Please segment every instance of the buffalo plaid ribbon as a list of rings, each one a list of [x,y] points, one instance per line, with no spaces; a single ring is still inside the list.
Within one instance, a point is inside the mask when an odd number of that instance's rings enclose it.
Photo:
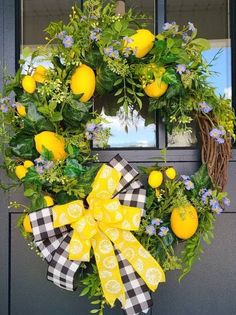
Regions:
[[[74,283],[74,276],[80,265],[80,261],[73,261],[68,259],[69,244],[71,239],[72,231],[71,227],[67,226],[60,228],[54,228],[52,212],[51,208],[45,208],[39,211],[34,212],[29,215],[32,227],[32,231],[34,236],[34,241],[37,247],[48,264],[47,278],[56,285],[64,289],[72,291],[75,290]],[[134,315],[148,312],[152,305],[152,299],[148,288],[144,282],[118,250],[115,251],[119,266],[121,275],[125,290],[126,298],[126,302],[124,309],[127,315]],[[134,207],[138,207],[143,209],[143,215],[146,196],[146,192],[140,181],[134,180],[139,173],[124,159],[120,155],[116,155],[108,164],[122,173],[122,177],[115,195],[119,198],[121,204]]]

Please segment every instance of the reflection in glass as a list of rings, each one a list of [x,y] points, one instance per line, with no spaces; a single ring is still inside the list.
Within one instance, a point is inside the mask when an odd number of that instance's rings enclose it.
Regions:
[[[207,62],[212,64],[211,71],[216,73],[210,79],[211,84],[216,87],[216,92],[222,95],[224,94],[231,99],[232,90],[231,77],[231,53],[229,29],[229,23],[228,0],[185,0],[179,1],[171,0],[167,0],[167,22],[176,21],[177,24],[186,25],[189,21],[193,23],[198,30],[198,37],[203,37],[209,39],[212,47],[209,51],[203,52],[203,55]],[[174,147],[179,146],[193,146],[196,142],[196,132],[194,129],[192,135],[188,133],[181,135],[177,135],[175,131],[173,135],[168,135],[168,146]]]
[[[143,103],[143,108],[139,112],[134,109],[128,117],[124,112],[123,108],[117,103],[117,98],[112,95],[95,98],[95,108],[97,112],[102,114],[106,121],[106,125],[110,128],[111,132],[111,136],[109,139],[109,147],[115,148],[118,147],[123,147],[127,148],[136,147],[156,147],[156,136],[155,113],[148,113],[148,101],[146,98]]]
[[[66,23],[69,21],[69,15],[71,11],[71,7],[75,4],[79,5],[80,1],[76,0],[39,0],[21,0],[22,14],[22,19],[21,23],[22,25],[21,44],[25,46],[38,45],[46,44],[45,39],[44,29],[48,26],[50,22],[57,21],[62,21]]]

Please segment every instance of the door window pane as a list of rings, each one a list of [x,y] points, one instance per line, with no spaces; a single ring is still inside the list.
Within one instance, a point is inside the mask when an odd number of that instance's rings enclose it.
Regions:
[[[216,87],[216,92],[222,95],[224,94],[231,99],[231,93],[232,89],[231,82],[231,51],[230,42],[229,19],[229,5],[228,0],[183,0],[179,1],[171,0],[167,0],[167,22],[176,21],[177,24],[186,26],[189,21],[193,23],[198,30],[198,37],[203,37],[209,39],[211,44],[211,49],[202,53],[207,62],[212,63],[211,71],[216,72],[217,73],[208,80]],[[193,129],[193,133],[179,134],[175,132],[171,135],[168,136],[168,146],[175,147],[193,146],[197,142],[195,129]]]
[[[78,5],[81,1],[73,0],[25,0],[21,0],[22,23],[22,32],[21,37],[23,46],[34,46],[41,45],[46,43],[44,30],[51,22],[58,21],[62,21],[66,23],[69,21],[69,15],[71,11],[71,7],[76,3]]]

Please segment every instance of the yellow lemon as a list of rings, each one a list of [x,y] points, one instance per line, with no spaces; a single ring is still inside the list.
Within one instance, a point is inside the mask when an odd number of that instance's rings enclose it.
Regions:
[[[135,34],[131,36],[132,42],[126,44],[125,47],[129,47],[130,48],[135,52],[135,56],[138,58],[141,58],[148,54],[149,52],[152,48],[154,44],[155,38],[155,37],[149,30],[145,29],[139,29]]]
[[[173,167],[169,167],[165,172],[165,173],[168,178],[172,180],[176,177],[177,173],[175,169]]]
[[[36,84],[35,80],[32,76],[28,75],[26,75],[22,80],[22,86],[25,91],[30,94],[33,94],[35,92],[36,88]]]
[[[23,221],[23,225],[25,232],[30,233],[32,233],[32,228],[30,220],[28,214],[26,214]]]
[[[54,201],[52,197],[50,196],[44,196],[44,200],[46,204],[47,207],[50,207],[54,205]]]
[[[44,66],[40,65],[38,67],[37,66],[33,75],[33,79],[34,78],[36,82],[43,83],[45,80],[47,70]]]
[[[23,104],[17,102],[16,104],[16,108],[17,112],[19,115],[19,116],[24,117],[27,115],[25,107]]]
[[[178,238],[186,240],[193,236],[196,231],[198,227],[198,215],[196,209],[190,204],[187,205],[182,207],[174,208],[172,212],[170,221],[171,223],[171,228],[174,233]]]
[[[43,150],[43,147],[52,152],[54,157],[54,160],[62,160],[66,158],[67,154],[65,151],[65,142],[63,137],[53,132],[49,131],[43,131],[35,136],[34,138],[36,146],[36,150],[41,154]]]
[[[71,89],[74,95],[75,94],[83,94],[80,99],[81,102],[86,102],[93,96],[95,89],[95,74],[92,68],[84,64],[81,64],[75,71],[72,76],[71,81]]]
[[[149,174],[148,181],[149,185],[153,188],[157,188],[158,187],[162,184],[163,180],[163,175],[161,171],[153,171]]]
[[[15,172],[16,176],[20,179],[24,178],[26,176],[27,170],[23,165],[18,165],[17,167],[16,165]]]
[[[32,166],[34,166],[34,163],[33,162],[29,160],[25,160],[23,166],[24,164],[24,166],[26,169]]]
[[[155,79],[152,83],[146,85],[144,89],[145,93],[150,97],[155,98],[157,98],[163,95],[166,91],[169,85],[159,79]]]

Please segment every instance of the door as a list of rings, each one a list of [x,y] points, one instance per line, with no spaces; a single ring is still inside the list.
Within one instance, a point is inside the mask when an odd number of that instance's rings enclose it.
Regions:
[[[236,196],[235,192],[236,182],[236,150],[233,151],[229,167],[229,180],[226,189],[229,193],[232,205],[230,209],[217,219],[214,239],[211,246],[206,246],[200,261],[196,262],[190,274],[186,276],[180,284],[178,280],[178,272],[167,272],[167,282],[160,285],[158,290],[153,296],[154,306],[150,314],[157,315],[219,315],[223,314],[232,315],[236,314],[236,302],[235,298],[236,288],[236,247]],[[91,306],[86,297],[79,297],[77,292],[68,292],[58,288],[46,280],[46,274],[47,264],[38,257],[30,250],[31,246],[24,241],[16,227],[16,223],[22,209],[8,209],[9,202],[15,200],[25,202],[21,190],[4,194],[1,189],[0,234],[0,315],[50,315],[54,313],[58,315],[89,314]],[[217,0],[198,1],[190,0],[177,1],[171,0],[147,1],[129,1],[125,2],[131,6],[140,7],[153,17],[149,22],[149,27],[158,31],[166,20],[184,23],[191,21],[199,25],[201,36],[210,38],[216,49],[220,44],[223,48],[223,58],[218,65],[217,71],[221,71],[221,80],[218,87],[229,94],[231,86],[235,86],[234,78],[236,58],[229,61],[230,55],[235,56],[235,1]],[[137,133],[130,127],[127,137],[124,128],[119,129],[119,136],[114,134],[110,141],[110,150],[104,150],[94,149],[94,153],[98,153],[101,161],[108,161],[118,152],[135,167],[153,164],[153,157],[160,158],[160,150],[167,146],[167,162],[175,167],[180,174],[192,174],[197,170],[200,164],[200,151],[194,136],[184,135],[168,135],[163,124],[157,115],[151,116],[144,111],[137,123],[141,132]],[[75,1],[71,0],[63,1],[44,0],[38,1],[28,1],[0,0],[0,59],[5,62],[10,72],[14,73],[21,45],[39,45],[43,40],[42,31],[50,21],[60,18],[65,19],[70,7]],[[117,112],[105,107],[105,113],[113,122],[116,127],[123,123]],[[118,306],[113,309],[106,309],[105,314],[116,315],[124,314]],[[109,104],[109,100],[101,101],[94,105],[101,110],[101,103]],[[8,182],[3,172],[1,172],[1,182]],[[232,31],[228,31],[230,22]],[[228,44],[231,36],[231,46]],[[145,127],[145,120],[149,122]]]

